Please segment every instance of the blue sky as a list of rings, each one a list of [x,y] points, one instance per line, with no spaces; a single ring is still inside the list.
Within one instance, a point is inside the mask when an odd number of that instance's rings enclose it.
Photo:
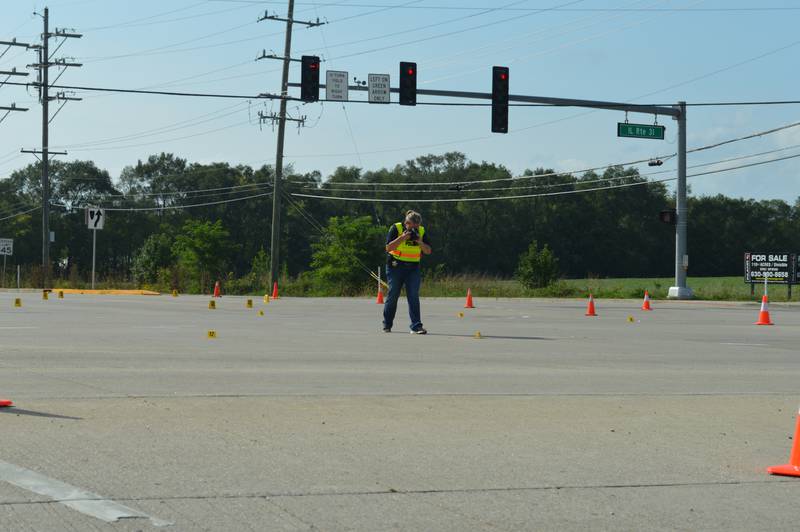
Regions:
[[[292,55],[316,54],[325,58],[322,71],[345,70],[362,80],[370,73],[390,73],[395,87],[399,60],[418,62],[419,88],[490,91],[492,65],[509,65],[512,94],[658,103],[797,99],[800,2],[722,0],[322,0],[296,2],[296,18],[329,20],[320,28],[295,27]],[[256,22],[266,9],[285,17],[286,1],[98,0],[2,0],[0,39],[36,40],[42,21],[31,13],[49,5],[52,27],[76,29],[84,38],[67,40],[55,57],[73,57],[85,66],[65,72],[58,82],[73,85],[245,94],[280,91],[280,62],[253,60],[264,49],[282,54],[284,24],[272,21]],[[287,130],[286,161],[300,171],[320,170],[326,176],[341,164],[373,169],[390,167],[423,154],[460,150],[473,160],[502,163],[515,173],[540,166],[569,171],[663,155],[675,151],[676,124],[668,117],[657,119],[667,127],[666,141],[617,139],[616,122],[625,120],[624,113],[567,108],[511,108],[509,135],[491,134],[489,108],[328,104],[289,105],[292,116],[306,115],[308,128]],[[277,111],[277,103],[117,94],[78,93],[85,100],[68,104],[52,122],[50,148],[69,151],[68,159],[91,159],[116,177],[122,168],[161,150],[198,162],[224,161],[254,165],[274,164],[276,131],[254,120],[259,111]],[[691,107],[688,112],[688,147],[696,147],[799,121],[800,105],[761,107]],[[780,199],[793,203],[800,194],[799,158],[690,180],[692,193]],[[30,106],[31,112],[13,114],[0,123],[0,179],[31,161],[29,155],[18,155],[19,149],[40,147],[41,112],[33,91],[4,85],[0,90],[0,105]],[[800,145],[800,128],[793,129],[689,156],[689,166]],[[34,62],[33,52],[12,50],[0,59],[0,71]],[[800,153],[800,148],[705,168],[710,169]],[[653,116],[630,114],[631,122],[652,123]],[[299,67],[294,63],[290,80],[299,82]],[[674,159],[659,169],[674,169]]]

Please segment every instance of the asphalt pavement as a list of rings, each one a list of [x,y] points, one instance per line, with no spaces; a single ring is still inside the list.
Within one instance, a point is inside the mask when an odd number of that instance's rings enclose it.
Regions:
[[[653,312],[642,312],[639,301],[597,301],[598,318],[585,317],[585,300],[475,299],[476,309],[463,309],[463,299],[423,299],[422,309],[428,336],[409,335],[403,300],[391,335],[381,332],[381,307],[368,299],[287,298],[246,308],[245,298],[224,296],[209,310],[207,297],[69,295],[42,302],[40,294],[0,292],[0,398],[12,399],[16,406],[0,411],[0,530],[500,530],[796,530],[800,479],[767,475],[765,467],[787,462],[800,398],[800,306],[771,305],[772,327],[756,327],[757,304],[653,301]]]

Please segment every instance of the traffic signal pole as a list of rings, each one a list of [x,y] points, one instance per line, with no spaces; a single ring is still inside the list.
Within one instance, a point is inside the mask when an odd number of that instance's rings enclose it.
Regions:
[[[675,266],[675,285],[669,288],[668,297],[674,299],[691,299],[693,295],[692,290],[687,287],[688,256],[687,251],[687,237],[688,215],[686,181],[686,153],[687,149],[686,132],[686,102],[678,102],[679,115],[675,118],[678,122],[678,175],[676,195],[676,208],[677,212]]]
[[[678,136],[676,204],[677,214],[675,254],[675,285],[669,288],[668,297],[674,299],[691,299],[694,293],[686,285],[688,265],[687,240],[688,212],[686,190],[686,102],[680,102],[673,106],[641,105],[619,102],[547,97],[511,94],[507,97],[509,102],[532,103],[555,106],[574,107],[611,110],[673,117],[678,123]],[[418,89],[416,94],[438,97],[450,97],[474,99],[492,100],[492,93],[423,89]],[[368,87],[360,85],[349,85],[348,91],[368,91]],[[299,83],[289,83],[288,87],[301,87]],[[390,88],[390,92],[397,93],[401,91],[397,88]],[[326,88],[326,84],[321,84],[319,88]]]

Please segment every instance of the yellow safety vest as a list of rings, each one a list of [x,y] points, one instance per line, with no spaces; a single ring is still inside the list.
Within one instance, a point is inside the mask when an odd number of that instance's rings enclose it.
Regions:
[[[407,240],[400,243],[396,250],[388,252],[396,259],[405,262],[420,262],[421,258],[421,249],[418,243],[412,243]],[[403,223],[396,223],[395,226],[400,236],[404,231]],[[424,226],[420,226],[418,229],[419,233],[419,240],[421,241],[425,232]]]

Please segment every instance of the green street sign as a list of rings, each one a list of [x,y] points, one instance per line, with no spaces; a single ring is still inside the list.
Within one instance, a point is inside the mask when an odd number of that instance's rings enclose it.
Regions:
[[[634,138],[653,139],[664,140],[665,136],[665,126],[657,125],[637,124],[625,122],[627,123],[618,123],[618,129],[617,133],[618,137]]]

